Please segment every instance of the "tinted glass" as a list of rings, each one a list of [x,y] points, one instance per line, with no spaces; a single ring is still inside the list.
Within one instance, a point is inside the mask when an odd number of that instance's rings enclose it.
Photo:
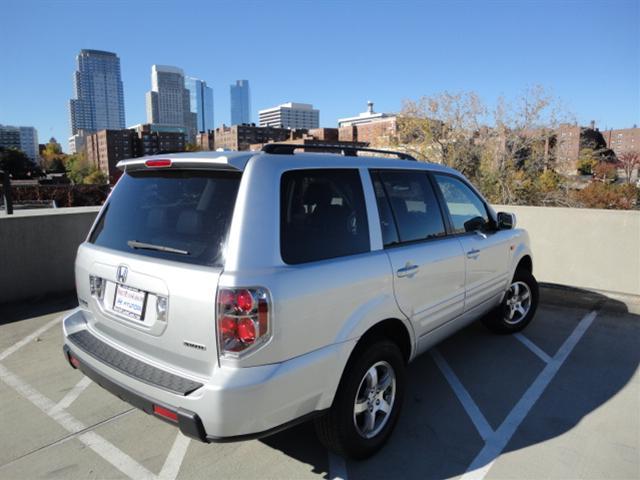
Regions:
[[[222,246],[226,239],[240,180],[240,174],[225,172],[171,170],[162,172],[130,172],[123,175],[109,199],[104,212],[91,235],[89,241],[100,246],[131,253],[170,260],[203,265],[220,265]],[[172,252],[150,249],[149,245],[156,247],[167,247],[176,251]],[[141,244],[147,244],[145,249]]]
[[[395,244],[399,242],[398,234],[389,203],[381,181],[377,173],[373,172],[371,175],[373,183],[380,220],[382,237],[384,246],[387,246]]]
[[[283,260],[290,264],[296,264],[366,252],[370,249],[369,234],[364,197],[360,177],[357,170],[298,170],[284,173],[281,182],[281,252]]]
[[[405,242],[435,238],[446,235],[444,224],[437,200],[426,173],[418,171],[381,171],[379,174],[395,218],[401,242]]]
[[[437,183],[443,195],[449,211],[452,220],[454,232],[461,233],[484,229],[489,225],[489,219],[486,207],[481,199],[462,181],[453,177],[445,175],[434,175]]]

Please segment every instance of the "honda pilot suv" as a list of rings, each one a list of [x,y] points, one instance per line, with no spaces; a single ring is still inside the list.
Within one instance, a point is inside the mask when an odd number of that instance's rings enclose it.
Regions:
[[[406,389],[406,363],[472,321],[481,318],[490,329],[500,333],[518,332],[532,320],[539,300],[527,232],[516,228],[513,214],[496,213],[461,173],[443,166],[418,162],[407,154],[340,146],[296,146],[271,143],[258,152],[201,152],[132,159],[117,164],[123,173],[77,253],[75,272],[79,307],[64,318],[65,354],[70,364],[116,395],[148,413],[175,425],[186,435],[205,442],[230,441],[261,437],[314,417],[319,438],[332,451],[353,458],[367,458],[383,446],[397,422]]]

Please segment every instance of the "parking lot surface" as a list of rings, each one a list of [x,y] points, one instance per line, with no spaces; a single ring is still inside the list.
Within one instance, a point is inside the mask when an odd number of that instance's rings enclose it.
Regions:
[[[0,479],[27,478],[277,478],[281,479],[322,478],[364,479],[377,478],[593,478],[640,479],[640,305],[633,300],[621,301],[595,294],[556,288],[542,288],[542,303],[532,324],[521,335],[496,337],[476,322],[409,365],[409,385],[401,418],[389,444],[375,458],[356,463],[328,454],[316,439],[311,423],[260,440],[226,444],[203,444],[180,435],[175,428],[134,409],[70,368],[62,355],[61,313],[73,306],[73,300],[67,298],[0,307]]]

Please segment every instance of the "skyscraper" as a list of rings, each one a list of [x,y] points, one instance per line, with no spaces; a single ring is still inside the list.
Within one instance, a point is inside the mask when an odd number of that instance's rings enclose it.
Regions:
[[[185,77],[185,86],[190,92],[190,106],[191,112],[196,113],[197,117],[196,122],[196,132],[205,132],[214,129],[214,114],[213,89],[207,86],[206,82],[192,77]]]
[[[251,123],[250,104],[250,93],[248,80],[237,80],[235,85],[230,85],[231,115],[231,124],[234,125]]]
[[[196,126],[196,114],[191,112],[190,92],[185,86],[185,79],[183,70],[177,67],[157,65],[153,65],[151,78],[152,88],[146,95],[147,121],[151,124],[168,125],[187,128],[191,140],[195,134]]]
[[[103,51],[82,49],[76,58],[77,66],[74,78],[75,95],[70,101],[69,107],[70,113],[71,132],[72,136],[88,132],[92,132],[104,129],[120,129],[125,127],[125,118],[123,88],[119,57],[114,53]]]

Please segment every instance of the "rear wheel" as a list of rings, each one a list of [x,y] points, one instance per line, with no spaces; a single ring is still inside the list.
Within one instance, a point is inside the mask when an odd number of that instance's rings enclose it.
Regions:
[[[395,427],[403,400],[406,380],[404,359],[397,345],[389,340],[378,340],[362,349],[348,364],[342,378],[332,406],[326,414],[316,420],[316,430],[319,438],[326,447],[337,454],[357,459],[364,459],[374,454],[385,444]]]
[[[513,279],[505,295],[501,304],[483,319],[483,323],[491,330],[498,333],[514,333],[522,330],[530,323],[534,316],[538,305],[539,293],[538,284],[532,273],[525,269],[519,267],[516,271]]]

